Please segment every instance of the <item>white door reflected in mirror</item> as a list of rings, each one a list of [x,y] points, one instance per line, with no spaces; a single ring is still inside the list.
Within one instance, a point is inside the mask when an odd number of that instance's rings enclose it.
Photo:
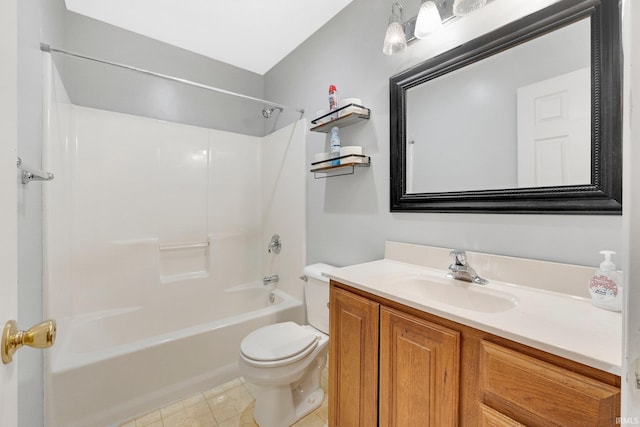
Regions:
[[[590,69],[587,67],[519,88],[517,92],[518,98],[518,187],[562,186],[569,185],[582,185],[591,183],[591,148]]]

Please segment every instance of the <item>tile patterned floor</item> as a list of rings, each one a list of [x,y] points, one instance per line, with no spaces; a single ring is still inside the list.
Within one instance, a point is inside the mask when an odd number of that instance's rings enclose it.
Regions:
[[[241,377],[228,382],[211,390],[195,395],[122,424],[121,427],[258,427],[253,418],[254,398],[255,386],[247,382]],[[327,425],[328,415],[327,388],[328,380],[328,370],[325,366],[322,376],[322,386],[325,391],[325,399],[320,407],[296,423],[294,427],[322,427]]]

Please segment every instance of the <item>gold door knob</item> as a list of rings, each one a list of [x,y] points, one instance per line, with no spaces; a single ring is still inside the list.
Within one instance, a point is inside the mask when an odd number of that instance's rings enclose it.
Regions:
[[[35,348],[49,348],[54,344],[56,335],[56,324],[55,320],[48,320],[32,327],[26,331],[18,331],[17,324],[13,319],[6,323],[3,331],[1,347],[2,362],[5,364],[11,363],[13,354],[21,347],[25,345]]]

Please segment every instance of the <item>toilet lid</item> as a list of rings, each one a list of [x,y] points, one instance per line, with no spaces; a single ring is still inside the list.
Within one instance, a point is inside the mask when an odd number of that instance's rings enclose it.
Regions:
[[[293,322],[284,322],[266,326],[258,329],[245,337],[241,344],[241,352],[246,358],[261,362],[268,362],[291,358],[297,355],[304,356],[314,349],[317,344],[318,336],[311,331],[300,326]]]

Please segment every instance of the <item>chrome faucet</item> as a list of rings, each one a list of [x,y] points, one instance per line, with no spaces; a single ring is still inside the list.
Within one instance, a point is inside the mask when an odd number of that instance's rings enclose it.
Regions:
[[[489,281],[480,277],[471,266],[468,266],[465,251],[459,250],[454,250],[449,253],[454,257],[454,263],[449,266],[450,272],[445,276],[454,279],[466,281],[482,285],[486,285]]]
[[[276,275],[266,276],[263,279],[263,285],[266,286],[267,286],[272,283],[278,283],[279,279],[279,277],[276,273]]]

